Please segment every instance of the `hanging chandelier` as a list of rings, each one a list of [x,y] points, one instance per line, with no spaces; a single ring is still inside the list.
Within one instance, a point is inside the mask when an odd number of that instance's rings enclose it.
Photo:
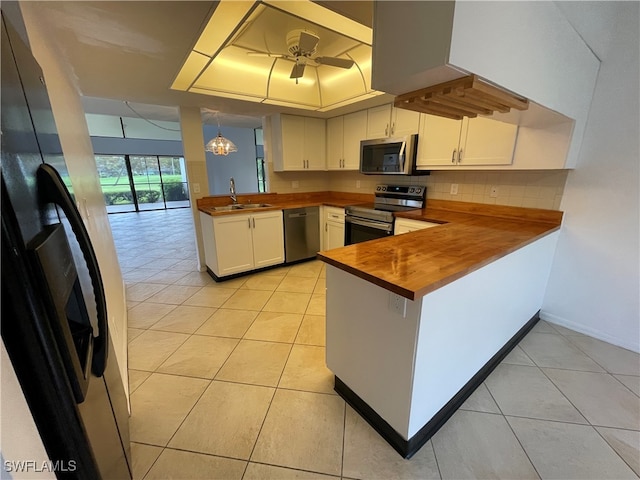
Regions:
[[[205,150],[211,152],[215,155],[227,155],[230,153],[237,152],[237,148],[235,144],[230,140],[222,136],[220,129],[220,123],[218,119],[218,115],[216,111],[216,118],[218,126],[218,132],[217,136],[210,140],[205,146]]]

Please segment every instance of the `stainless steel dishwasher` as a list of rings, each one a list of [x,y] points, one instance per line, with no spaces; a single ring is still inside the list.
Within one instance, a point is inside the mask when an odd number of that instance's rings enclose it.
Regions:
[[[312,207],[308,207],[289,209],[283,209],[284,221],[285,251],[285,262],[288,263],[294,262],[315,257],[320,248],[319,207],[316,206]]]

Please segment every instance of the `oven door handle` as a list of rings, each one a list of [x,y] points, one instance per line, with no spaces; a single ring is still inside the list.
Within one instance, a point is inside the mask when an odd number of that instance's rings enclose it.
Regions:
[[[392,231],[393,226],[391,224],[383,222],[379,222],[346,216],[345,218],[345,222],[351,223],[362,226],[373,228],[380,230],[384,230],[384,231],[388,232]]]

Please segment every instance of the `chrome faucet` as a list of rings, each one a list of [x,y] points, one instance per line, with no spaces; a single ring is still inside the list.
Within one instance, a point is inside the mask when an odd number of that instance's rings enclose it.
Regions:
[[[231,177],[230,180],[230,196],[234,204],[237,204],[237,199],[235,186],[235,182],[233,177]]]

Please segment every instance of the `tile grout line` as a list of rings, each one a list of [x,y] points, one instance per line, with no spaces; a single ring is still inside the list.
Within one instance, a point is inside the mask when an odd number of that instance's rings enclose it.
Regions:
[[[341,458],[340,477],[343,478],[344,476],[344,461],[346,446],[346,425],[347,409],[346,402],[343,402],[344,404],[343,418],[342,439],[342,451]]]
[[[634,474],[640,478],[638,474],[625,459],[602,434],[598,429],[598,428],[594,426],[593,428],[598,436],[606,443],[613,452],[616,455],[625,463]],[[613,428],[611,427],[600,427],[603,428]]]
[[[433,453],[436,466],[440,480],[444,479],[443,478],[442,474],[435,449],[435,444],[434,446],[433,438],[432,437],[429,441]]]
[[[278,387],[287,364],[291,355],[293,349],[294,343],[292,342],[286,359],[282,370],[275,385],[273,394],[257,435],[256,440],[250,453],[249,458],[250,460],[253,454],[267,417],[272,405],[273,399],[277,393]],[[251,325],[247,329],[243,336],[243,340],[248,331],[255,322],[255,318]],[[264,307],[268,302],[271,297],[272,297],[276,290],[274,289],[271,295],[267,300],[263,306]],[[278,282],[278,286],[280,285],[286,276],[286,275]],[[296,332],[296,337],[299,330],[300,326],[298,326],[298,330]],[[260,309],[261,314],[264,310]],[[287,342],[280,342],[285,343],[290,344]],[[248,341],[252,340],[246,339]],[[302,320],[300,324],[301,326]],[[295,336],[294,341],[295,343]],[[304,319],[304,313],[303,316]]]
[[[577,407],[568,397],[556,383],[552,378],[548,376],[546,372],[541,367],[540,369],[543,374],[554,386],[563,396],[580,414],[587,422],[589,426],[593,427],[592,423],[587,417],[584,412]],[[601,372],[584,372],[587,373],[597,373],[602,374]],[[609,375],[607,372],[605,375]],[[569,371],[574,371],[572,370],[566,370]],[[546,368],[548,367],[543,367]],[[564,422],[567,423],[569,422]]]
[[[508,420],[507,416],[503,415],[503,417],[510,430],[516,439],[521,448],[531,465],[534,470],[538,476],[541,480],[543,478],[538,470],[538,469],[532,460],[529,454],[519,438],[510,422]]]

